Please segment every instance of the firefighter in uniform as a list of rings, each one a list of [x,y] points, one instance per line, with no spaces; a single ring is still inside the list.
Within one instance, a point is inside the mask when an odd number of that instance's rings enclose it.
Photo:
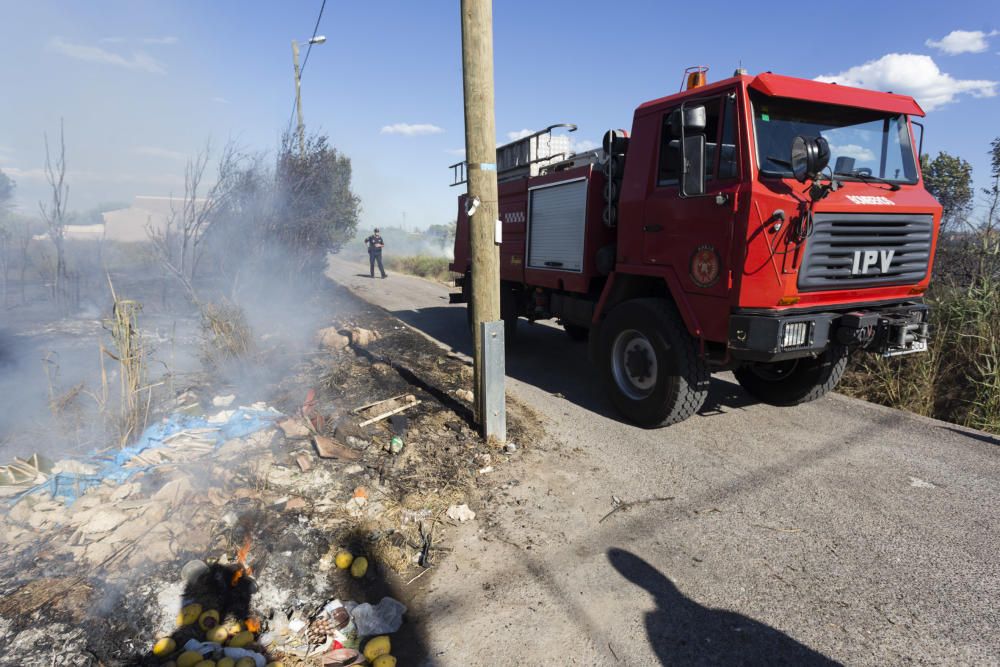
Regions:
[[[373,234],[365,239],[364,241],[367,246],[370,260],[370,274],[373,279],[375,276],[375,265],[377,261],[379,270],[383,279],[387,277],[382,261],[382,252],[384,245],[384,241],[380,234],[380,230],[376,227]]]

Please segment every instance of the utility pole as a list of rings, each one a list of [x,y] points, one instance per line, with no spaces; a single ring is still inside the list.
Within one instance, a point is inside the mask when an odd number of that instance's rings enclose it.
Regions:
[[[477,202],[469,219],[472,271],[471,305],[473,318],[475,403],[477,421],[483,429],[483,436],[505,440],[503,381],[503,326],[495,326],[500,319],[499,248],[497,244],[498,196],[496,161],[492,19],[492,0],[461,0],[463,81],[465,112],[466,154],[468,181],[467,202]],[[489,348],[489,336],[496,336],[499,328],[499,361]],[[487,369],[487,355],[490,351],[491,364]],[[496,367],[499,363],[499,378]]]
[[[294,68],[295,86],[297,118],[298,120],[297,128],[300,150],[300,156],[305,157],[304,128],[304,124],[301,100],[301,82],[299,60],[299,46],[297,40],[292,39],[292,47]]]

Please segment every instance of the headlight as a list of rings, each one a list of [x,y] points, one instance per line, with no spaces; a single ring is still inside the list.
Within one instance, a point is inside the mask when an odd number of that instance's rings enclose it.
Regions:
[[[781,346],[783,350],[805,346],[808,341],[808,335],[813,322],[807,321],[801,321],[799,322],[787,322],[783,325],[782,336],[781,335],[782,342]]]

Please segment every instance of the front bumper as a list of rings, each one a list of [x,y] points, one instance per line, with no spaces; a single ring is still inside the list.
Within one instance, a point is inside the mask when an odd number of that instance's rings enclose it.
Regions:
[[[919,352],[927,350],[929,308],[921,303],[906,304],[831,312],[782,313],[773,315],[733,313],[730,318],[728,347],[733,360],[769,362],[819,355],[832,346],[842,346],[888,356]]]

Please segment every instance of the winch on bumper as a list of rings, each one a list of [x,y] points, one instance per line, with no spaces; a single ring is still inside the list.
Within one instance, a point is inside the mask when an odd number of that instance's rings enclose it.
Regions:
[[[817,355],[832,345],[841,345],[886,356],[892,356],[927,351],[929,307],[919,302],[882,308],[833,312],[784,313],[777,315],[735,313],[730,317],[729,346],[732,358],[740,360],[768,362]]]

